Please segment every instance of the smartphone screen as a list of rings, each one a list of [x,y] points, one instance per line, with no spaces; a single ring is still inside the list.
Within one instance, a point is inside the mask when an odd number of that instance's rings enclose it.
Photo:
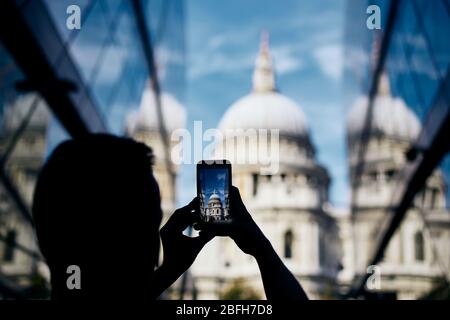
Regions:
[[[207,223],[226,223],[231,222],[231,218],[229,202],[229,192],[231,184],[231,165],[229,161],[225,160],[216,160],[214,161],[202,161],[197,164],[197,191],[200,207],[200,213],[203,221]]]

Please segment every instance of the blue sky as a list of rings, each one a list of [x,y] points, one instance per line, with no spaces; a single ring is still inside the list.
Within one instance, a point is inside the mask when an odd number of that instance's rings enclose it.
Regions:
[[[303,1],[285,0],[281,1],[255,0],[239,1],[235,0],[221,1],[194,0],[186,2],[187,70],[187,86],[186,105],[188,112],[188,128],[192,129],[193,121],[202,119],[204,128],[213,128],[217,126],[223,114],[233,102],[250,92],[252,73],[255,59],[258,52],[261,31],[266,29],[270,34],[271,53],[274,59],[278,87],[282,93],[296,101],[306,114],[313,142],[317,148],[317,160],[327,167],[332,178],[330,193],[331,201],[337,206],[343,206],[348,203],[348,190],[345,142],[345,121],[342,100],[343,41],[345,0]],[[191,186],[195,178],[195,165],[186,165],[182,167],[179,188],[179,204],[187,202],[195,195],[195,186]]]

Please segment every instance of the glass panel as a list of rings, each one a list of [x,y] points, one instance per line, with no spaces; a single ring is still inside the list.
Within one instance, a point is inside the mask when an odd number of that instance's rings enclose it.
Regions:
[[[97,2],[97,0],[60,0],[56,1],[50,0],[43,0],[55,25],[61,35],[64,42],[66,42],[78,32],[77,30],[72,30],[68,29],[66,24],[68,16],[67,11],[68,7],[72,5],[76,5],[80,8],[81,16],[81,25],[83,26],[86,19],[89,15],[93,4]]]
[[[76,1],[54,1],[44,0],[43,4],[49,12],[41,11],[41,15],[31,15],[42,7],[37,3],[22,6],[27,8],[26,14],[41,30],[56,27],[57,33],[50,36],[44,34],[43,44],[57,43],[54,36],[62,38],[62,43],[69,52],[67,59],[61,59],[61,47],[56,48],[46,45],[46,55],[51,61],[55,74],[63,75],[71,80],[78,79],[70,74],[82,74],[76,85],[80,88],[86,88],[94,103],[94,107],[101,113],[111,133],[125,136],[127,120],[131,112],[140,109],[145,86],[149,84],[148,64],[143,53],[140,35],[136,25],[135,15],[131,1],[108,0]],[[26,78],[0,43],[0,166],[0,271],[10,280],[31,291],[29,298],[49,298],[49,272],[40,255],[29,215],[35,184],[42,165],[57,145],[64,140],[70,138],[63,125],[55,118],[44,100],[35,92],[18,92],[15,85]],[[151,8],[152,21],[148,23],[159,30],[155,47],[158,67],[161,71],[162,87],[164,92],[171,91],[174,96],[184,92],[184,51],[183,14],[181,1],[169,1],[167,6],[161,1]],[[81,30],[68,30],[66,26],[67,7],[74,4],[81,8]],[[81,106],[87,97],[75,91],[69,94]],[[147,121],[153,122],[152,134],[159,136],[159,127],[151,114]],[[160,186],[162,190],[168,189],[164,185],[165,170],[155,167],[155,172],[162,172]],[[162,150],[157,141],[149,141],[155,150]],[[67,68],[69,59],[73,60],[76,69]],[[142,1],[145,9],[150,9],[147,1]]]
[[[386,64],[387,70],[391,78],[391,88],[393,95],[404,99],[405,103],[422,117],[425,115],[424,107],[422,101],[422,91],[417,89],[415,85],[417,82],[416,76],[414,73],[406,56],[407,38],[412,36],[408,32],[403,31],[409,28],[400,23],[397,23],[394,28],[392,39],[389,49]],[[402,21],[408,21],[407,19]]]
[[[444,1],[436,1],[431,5],[426,6],[425,10],[419,8],[422,13],[421,19],[428,42],[429,40],[430,54],[437,65],[438,71],[441,78],[444,78],[447,72],[450,59],[449,53],[450,49],[450,44],[447,38],[447,33],[443,30],[450,30],[450,5]],[[422,0],[421,3],[429,3],[429,1]]]
[[[377,135],[373,134],[369,139],[362,162],[356,162],[353,157],[354,149],[349,143],[349,152],[351,171],[358,167],[362,168],[361,177],[355,180],[360,182],[353,186],[352,230],[356,240],[354,244],[356,255],[353,265],[362,275],[374,255],[377,245],[385,233],[392,219],[393,208],[397,206],[399,198],[395,196],[397,191],[409,188],[404,177],[409,163],[404,154],[415,144],[417,135],[422,131],[422,126],[427,122],[426,133],[441,123],[429,117],[431,110],[436,110],[442,106],[435,105],[435,101],[448,101],[446,89],[438,91],[443,85],[443,79],[447,76],[450,53],[448,41],[444,41],[446,24],[450,23],[448,7],[444,1],[433,1],[415,0],[397,2],[399,6],[388,49],[385,66],[389,75],[391,98],[379,92],[375,100],[372,118]],[[449,163],[447,155],[439,166],[432,173],[408,210],[404,219],[391,239],[382,260],[378,265],[383,274],[382,279],[384,290],[366,290],[366,297],[413,299],[447,297],[445,291],[439,291],[443,286],[442,278],[449,277],[450,257],[450,238],[448,201]],[[355,41],[361,45],[366,42],[364,38],[358,39],[353,32],[353,40],[347,39],[348,44]],[[355,27],[358,22],[358,14],[353,14],[350,24]],[[422,289],[410,290],[420,282]],[[360,122],[365,112],[361,112],[357,118]],[[351,67],[354,63],[349,55],[348,62]],[[354,92],[360,94],[360,90],[353,88]],[[443,102],[442,109],[449,105]],[[407,131],[408,126],[416,129]],[[373,39],[373,34],[365,36]],[[403,131],[402,139],[398,134]],[[402,284],[404,277],[408,279]]]
[[[109,26],[106,20],[105,15],[99,2],[95,1],[89,15],[84,22],[76,38],[70,45],[69,49],[78,66],[85,81],[90,81],[94,75],[93,74],[98,66],[101,62],[102,53],[108,43],[109,31]]]

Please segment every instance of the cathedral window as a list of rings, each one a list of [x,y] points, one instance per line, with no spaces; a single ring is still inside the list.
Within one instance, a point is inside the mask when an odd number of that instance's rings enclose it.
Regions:
[[[37,179],[38,172],[36,170],[32,169],[28,169],[24,171],[25,176],[28,182],[29,181],[35,181],[36,177]]]
[[[420,194],[420,196],[421,206],[424,207],[426,206],[426,191],[422,189],[419,194]]]
[[[395,175],[396,171],[395,173],[395,170],[391,169],[392,170],[387,170],[385,174],[386,174],[386,179],[387,181],[391,181]]]
[[[14,245],[16,241],[16,232],[15,230],[11,230],[7,232],[5,242],[5,248],[3,256],[3,261],[5,262],[9,262],[13,261],[14,255]]]
[[[25,144],[31,145],[31,146],[35,144],[37,140],[35,136],[31,135],[24,137],[24,140]]]
[[[377,173],[378,172],[374,171],[369,173],[370,181],[377,181]]]
[[[290,184],[288,185],[287,186],[286,190],[287,194],[291,194],[292,192],[292,185]]]
[[[314,187],[316,186],[317,182],[316,178],[312,176],[308,175],[307,176],[307,182],[309,186]]]
[[[437,208],[438,206],[438,202],[439,190],[436,188],[432,188],[430,191],[431,196],[430,197],[430,208],[433,209]]]
[[[326,253],[327,255],[326,249],[326,245],[324,236],[323,232],[320,232],[319,241],[319,265],[321,266],[325,266],[326,264]]]
[[[292,258],[292,253],[293,237],[292,230],[291,232],[290,230],[286,232],[284,236],[284,257],[287,258]]]
[[[424,261],[425,257],[424,246],[424,240],[423,235],[421,231],[417,231],[414,236],[414,240],[415,260],[418,261]]]
[[[253,190],[252,188],[253,192],[253,196],[257,196],[256,195],[258,191],[258,174],[255,173],[252,175],[253,179]]]

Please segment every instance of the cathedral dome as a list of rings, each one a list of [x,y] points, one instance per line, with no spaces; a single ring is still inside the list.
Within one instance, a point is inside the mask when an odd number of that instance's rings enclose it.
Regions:
[[[308,133],[308,129],[305,115],[297,104],[292,100],[276,92],[254,92],[236,101],[227,111],[220,122],[219,126],[220,130],[233,129],[279,129],[281,135],[300,136],[306,136]]]
[[[211,195],[208,200],[208,207],[222,207],[222,202],[219,195],[214,191]]]
[[[152,130],[159,130],[158,117],[155,101],[155,96],[153,91],[148,85],[143,93],[139,110],[132,112],[127,119],[127,130],[130,134],[139,129]],[[184,107],[171,95],[167,93],[161,93],[161,107],[166,129],[169,134],[173,131],[180,128],[184,128],[186,119],[186,113]]]
[[[220,200],[220,198],[218,194],[214,192],[211,196],[210,195],[209,201],[214,200]]]
[[[421,126],[420,121],[412,110],[408,108],[402,99],[391,96],[390,92],[389,81],[387,76],[384,72],[380,79],[379,91],[374,101],[372,118],[371,123],[371,131],[391,138],[409,141],[415,140],[420,132]],[[360,136],[365,124],[368,105],[368,97],[359,97],[350,110],[347,119],[347,131],[350,138]]]
[[[279,129],[281,135],[286,135],[299,137],[308,135],[308,128],[305,115],[299,106],[292,100],[276,91],[276,87],[271,58],[267,39],[263,38],[259,55],[256,61],[255,70],[253,76],[253,91],[232,104],[219,123],[219,129],[225,132],[228,129]]]

